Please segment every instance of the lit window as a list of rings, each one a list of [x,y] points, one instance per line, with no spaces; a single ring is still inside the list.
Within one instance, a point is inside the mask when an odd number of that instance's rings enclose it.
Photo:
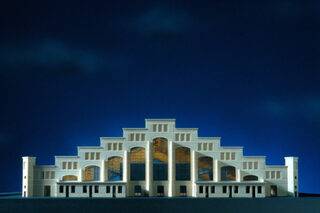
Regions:
[[[207,151],[207,143],[203,143],[203,150],[206,151]]]
[[[92,152],[90,154],[90,160],[94,160],[94,156],[95,154],[96,153]]]
[[[141,141],[145,141],[145,134],[141,134]]]
[[[202,143],[198,143],[198,150],[201,151],[202,149]]]
[[[231,160],[235,160],[235,152],[232,152],[231,155]]]
[[[254,162],[254,169],[258,169],[258,162]]]
[[[247,162],[243,162],[243,169],[245,169],[246,171],[247,167]]]
[[[276,174],[276,178],[278,179],[282,178],[279,176],[281,176],[280,171],[277,171]]]
[[[153,124],[153,132],[156,132],[157,130],[157,125],[155,124]]]
[[[85,152],[85,160],[88,160],[89,158],[89,153],[87,152]]]
[[[62,169],[66,169],[66,162],[62,162]]]
[[[179,141],[179,134],[175,134],[175,141]]]
[[[121,151],[123,148],[123,143],[119,143],[119,150]]]
[[[211,143],[209,143],[209,151],[212,151],[213,149],[213,144]]]
[[[226,160],[230,160],[230,152],[226,152]]]
[[[140,141],[140,134],[136,134],[136,141]]]
[[[164,132],[168,132],[168,125],[166,123],[164,126]]]
[[[221,152],[220,155],[221,160],[224,160],[224,152]]]
[[[96,152],[96,160],[100,160],[100,153],[98,152]]]
[[[107,150],[108,148],[108,151],[112,150],[112,143],[108,143]]]
[[[251,169],[252,169],[252,162],[248,162],[248,168]]]
[[[77,169],[77,162],[73,162],[73,169]]]
[[[117,150],[117,143],[113,143],[113,150]]]
[[[68,169],[72,169],[72,162],[68,162]]]

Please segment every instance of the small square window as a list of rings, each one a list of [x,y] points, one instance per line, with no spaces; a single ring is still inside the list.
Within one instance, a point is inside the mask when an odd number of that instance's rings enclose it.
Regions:
[[[211,186],[211,193],[215,193],[215,186]]]
[[[118,193],[122,193],[122,186],[118,186]]]
[[[260,186],[258,186],[258,193],[261,194],[262,192],[262,187]]]
[[[59,189],[59,193],[63,193],[64,191],[64,186],[60,186]]]
[[[202,194],[203,192],[203,186],[199,186],[199,193]]]
[[[110,186],[106,186],[106,193],[110,193]]]
[[[246,186],[246,193],[250,193],[250,186]]]
[[[227,193],[227,186],[223,186],[223,193]]]
[[[87,193],[87,186],[83,186],[83,193]]]
[[[179,134],[175,134],[175,141],[179,141]]]
[[[123,143],[119,143],[119,150],[121,151],[123,148]]]
[[[225,157],[224,152],[221,152],[220,155],[220,159],[223,160],[224,160],[224,155]]]
[[[108,143],[107,149],[108,151],[112,150],[112,143]]]
[[[94,188],[95,193],[99,193],[99,186],[96,185]]]
[[[238,189],[239,187],[238,186],[234,186],[234,193],[238,193],[239,190]]]
[[[75,186],[73,186],[75,185],[71,186],[71,193],[75,193]]]

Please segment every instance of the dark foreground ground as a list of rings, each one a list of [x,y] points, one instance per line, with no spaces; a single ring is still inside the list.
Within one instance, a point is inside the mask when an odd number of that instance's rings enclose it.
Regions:
[[[0,196],[0,213],[22,212],[25,213],[36,213],[40,212],[51,213],[51,212],[58,213],[66,212],[71,213],[99,212],[122,213],[126,212],[145,213],[188,213],[190,212],[195,213],[210,212],[215,213],[219,212],[226,213],[236,212],[237,213],[273,213],[277,212],[286,213],[320,213],[320,197],[313,197],[291,198],[287,197],[279,198],[265,198],[261,199],[257,198],[216,198],[212,199],[208,198],[117,198],[67,198],[23,198],[16,196]]]

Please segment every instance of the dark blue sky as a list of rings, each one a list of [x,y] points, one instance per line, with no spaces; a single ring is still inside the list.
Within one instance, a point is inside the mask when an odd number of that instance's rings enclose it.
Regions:
[[[267,164],[284,164],[284,156],[299,156],[300,192],[320,193],[320,182],[316,180],[320,170],[319,152],[320,148],[320,75],[319,71],[320,41],[320,1],[285,0],[251,1],[222,0],[218,1],[140,1],[102,1],[93,5],[83,1],[52,2],[44,1],[11,1],[0,7],[0,139],[1,150],[0,160],[3,173],[0,177],[0,192],[11,191],[21,191],[21,156],[37,156],[37,164],[54,164],[54,155],[77,155],[77,146],[83,145],[94,146],[99,145],[99,136],[122,136],[122,127],[144,127],[144,118],[176,118],[177,127],[199,127],[199,136],[222,136],[222,146],[244,146],[244,155],[267,155]]]

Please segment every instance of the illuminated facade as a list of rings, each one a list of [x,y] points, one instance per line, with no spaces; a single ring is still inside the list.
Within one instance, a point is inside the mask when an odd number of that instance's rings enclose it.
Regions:
[[[36,157],[23,157],[23,186],[22,197],[40,197],[44,196],[59,197],[126,197],[130,196],[203,197],[257,197],[280,196],[298,196],[298,157],[285,157],[285,165],[279,166],[267,166],[265,156],[243,156],[243,147],[226,147],[220,146],[220,137],[198,137],[198,128],[175,128],[175,119],[146,119],[146,128],[123,128],[123,137],[116,138],[112,137],[100,137],[100,146],[94,147],[78,147],[78,156],[55,156],[55,165],[49,166],[36,165]]]

